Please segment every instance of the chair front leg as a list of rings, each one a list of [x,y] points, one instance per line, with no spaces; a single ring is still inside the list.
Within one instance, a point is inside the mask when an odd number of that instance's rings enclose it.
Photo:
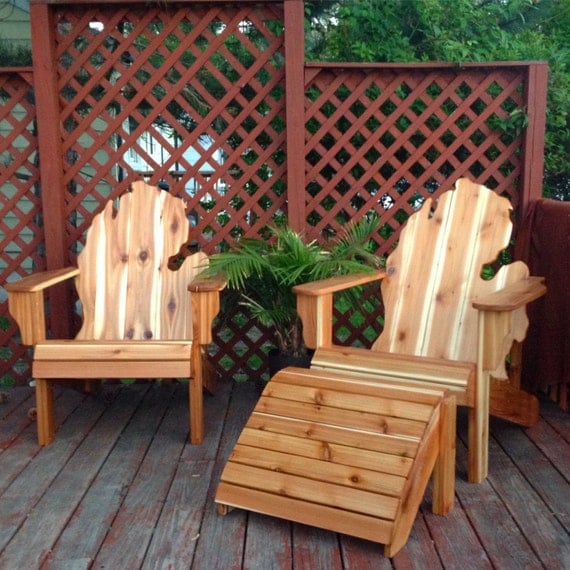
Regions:
[[[487,477],[488,471],[488,451],[489,429],[489,390],[490,374],[478,368],[477,373],[477,383],[475,392],[475,403],[474,407],[469,409],[468,426],[468,480],[472,483],[480,483]]]
[[[201,444],[204,437],[203,404],[203,396],[202,363],[200,346],[194,343],[192,350],[193,354],[192,359],[192,373],[189,382],[189,402],[190,424],[190,443],[196,445]]]
[[[35,379],[36,406],[37,418],[37,428],[38,444],[41,446],[49,445],[54,439],[56,430],[55,425],[54,402],[53,389],[50,381],[45,379]]]
[[[189,395],[190,397],[190,444],[198,445],[203,442],[204,433],[203,422],[203,398],[201,378],[194,377],[190,379]]]

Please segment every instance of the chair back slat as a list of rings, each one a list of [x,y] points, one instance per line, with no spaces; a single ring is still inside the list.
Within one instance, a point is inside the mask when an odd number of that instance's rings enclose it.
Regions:
[[[122,196],[116,209],[109,201],[103,211],[96,216],[87,235],[85,247],[77,259],[80,271],[77,286],[83,310],[83,325],[77,338],[87,340],[174,340],[191,338],[191,312],[187,287],[192,278],[206,265],[207,257],[201,253],[188,257],[176,272],[168,268],[170,258],[178,253],[188,239],[189,225],[182,200],[143,182],[134,182],[131,191]]]
[[[523,263],[515,263],[501,268],[492,280],[484,280],[481,275],[484,265],[493,263],[502,249],[508,246],[512,228],[509,200],[482,186],[463,178],[457,182],[456,189],[441,194],[434,209],[431,200],[426,201],[420,210],[410,217],[402,231],[399,244],[387,261],[387,276],[382,283],[382,297],[386,309],[384,330],[372,348],[383,351],[471,362],[477,361],[477,312],[472,306],[473,301],[529,274]],[[525,319],[521,319],[520,327],[526,328]]]

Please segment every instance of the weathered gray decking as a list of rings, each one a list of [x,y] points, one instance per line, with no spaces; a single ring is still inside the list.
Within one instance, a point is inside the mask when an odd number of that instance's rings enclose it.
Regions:
[[[557,570],[570,567],[569,513],[570,509],[570,417],[549,403],[543,403],[541,423],[528,430],[493,420],[490,448],[490,477],[481,485],[466,484],[465,414],[460,413],[456,507],[450,516],[443,518],[430,514],[428,492],[407,546],[392,560],[383,559],[380,545],[242,511],[232,511],[226,518],[218,515],[213,502],[217,481],[224,462],[255,401],[256,391],[251,385],[223,385],[215,397],[206,397],[206,441],[196,448],[187,444],[187,394],[184,385],[147,383],[125,387],[107,386],[104,392],[112,398],[86,396],[70,389],[60,391],[56,406],[60,428],[55,444],[41,450],[36,446],[35,425],[26,415],[33,402],[33,392],[27,388],[11,389],[9,402],[0,405],[0,570],[107,568],[112,569],[158,568],[219,570],[246,568],[259,570],[289,568],[312,570],[406,568],[514,569],[543,567]]]

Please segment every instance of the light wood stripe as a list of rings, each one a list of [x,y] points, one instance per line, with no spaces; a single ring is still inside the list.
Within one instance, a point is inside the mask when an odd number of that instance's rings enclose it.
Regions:
[[[272,472],[249,465],[228,462],[223,473],[223,482],[251,489],[262,488],[264,492],[276,495],[302,500],[306,504],[319,504],[346,511],[359,513],[387,520],[393,520],[399,505],[399,499],[339,485],[335,485],[325,481],[317,481],[284,473]]]
[[[406,481],[405,477],[384,472],[380,475],[377,470],[371,470],[353,465],[345,465],[323,460],[319,460],[291,454],[289,450],[265,449],[260,453],[260,448],[239,444],[234,447],[229,460],[235,463],[246,464],[265,469],[309,478],[317,480],[325,480],[332,483],[395,497],[399,496]]]
[[[375,450],[338,444],[328,440],[311,439],[294,436],[289,432],[281,433],[274,431],[257,430],[252,426],[246,425],[237,443],[263,449],[273,449],[285,452],[289,450],[291,454],[315,459],[324,460],[344,465],[352,465],[356,467],[406,477],[413,462],[412,458],[393,454],[388,450],[384,451],[381,447]],[[419,442],[415,443],[414,453],[416,453]],[[360,439],[364,438],[365,434],[360,434]]]

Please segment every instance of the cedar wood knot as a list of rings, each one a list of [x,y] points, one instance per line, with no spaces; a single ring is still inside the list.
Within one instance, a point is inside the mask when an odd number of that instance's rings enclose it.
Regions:
[[[322,442],[322,460],[329,461],[331,461],[332,455],[331,450],[327,442]]]
[[[313,398],[315,403],[319,405],[322,405],[324,402],[324,398],[322,392],[321,392],[318,390],[316,390]]]

